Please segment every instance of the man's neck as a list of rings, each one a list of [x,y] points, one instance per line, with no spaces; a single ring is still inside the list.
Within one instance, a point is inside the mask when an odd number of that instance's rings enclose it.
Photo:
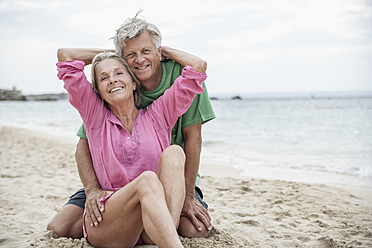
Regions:
[[[160,82],[160,80],[155,82],[151,80],[149,80],[145,82],[141,82],[142,90],[145,91],[150,91],[154,90],[159,86]]]
[[[150,80],[141,81],[142,90],[145,91],[150,91],[154,90],[160,85],[162,78],[162,67],[160,67],[160,69],[153,78],[149,79]]]

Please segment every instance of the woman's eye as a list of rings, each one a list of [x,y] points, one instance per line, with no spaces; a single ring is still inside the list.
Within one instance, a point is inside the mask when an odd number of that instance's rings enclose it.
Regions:
[[[101,80],[102,81],[106,80],[108,78],[106,77],[102,77]]]

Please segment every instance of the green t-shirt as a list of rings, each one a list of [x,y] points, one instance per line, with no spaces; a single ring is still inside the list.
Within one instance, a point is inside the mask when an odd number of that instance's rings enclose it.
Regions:
[[[205,83],[203,83],[204,93],[196,95],[191,105],[184,115],[179,117],[173,129],[172,128],[171,143],[176,144],[184,148],[184,138],[182,133],[182,129],[193,125],[199,123],[203,124],[215,118],[215,116],[209,97]],[[141,108],[145,108],[164,93],[164,91],[171,87],[177,77],[181,75],[182,69],[181,65],[174,61],[169,59],[161,62],[163,71],[161,81],[159,85],[155,90],[149,91],[142,91],[142,101]],[[77,134],[80,138],[87,139],[83,124],[82,124]],[[196,182],[196,186],[198,186],[200,181],[200,176],[198,175]]]

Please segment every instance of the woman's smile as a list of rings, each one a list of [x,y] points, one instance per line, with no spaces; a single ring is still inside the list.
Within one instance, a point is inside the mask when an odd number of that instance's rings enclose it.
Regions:
[[[115,87],[110,90],[109,89],[109,93],[113,93],[117,91],[121,90],[125,88],[124,86],[119,86]]]

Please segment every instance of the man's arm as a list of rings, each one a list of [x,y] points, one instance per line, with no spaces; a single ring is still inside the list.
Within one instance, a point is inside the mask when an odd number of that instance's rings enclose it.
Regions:
[[[176,49],[165,46],[161,46],[161,55],[165,57],[173,60],[177,62],[183,67],[187,66],[185,65],[190,65],[194,70],[198,72],[205,73],[207,68],[207,62],[200,58],[196,56]]]
[[[102,190],[97,178],[94,170],[90,152],[88,142],[87,140],[81,138],[78,143],[75,155],[76,160],[78,169],[79,175],[84,187],[86,195],[86,201],[85,206],[87,215],[91,222],[91,225],[97,225],[103,219],[101,214],[104,210],[104,205],[100,203],[101,197],[105,196],[111,192]]]
[[[211,219],[207,211],[194,197],[195,191],[195,183],[199,167],[201,148],[202,144],[201,131],[201,122],[183,129],[184,143],[184,151],[186,156],[185,173],[186,196],[182,211],[182,215],[187,216],[196,228],[199,230],[203,229],[199,226],[198,220],[202,222],[209,231],[212,228]],[[188,65],[192,66],[195,71],[205,73],[207,68],[207,62],[200,58],[194,55],[172,48],[163,45],[161,51],[162,56],[172,59],[184,67]]]
[[[84,61],[86,65],[91,64],[94,57],[98,54],[102,52],[107,52],[112,51],[110,52],[115,52],[115,50],[105,49],[82,48],[81,48],[60,48],[57,53],[58,61],[61,62],[73,60],[79,60]]]
[[[183,129],[183,133],[185,142],[185,145],[184,149],[186,157],[185,177],[186,189],[186,197],[190,198],[194,198],[195,183],[197,175],[199,168],[199,164],[201,149],[201,142],[202,144],[201,135],[201,122],[192,126]]]
[[[185,142],[184,149],[186,157],[185,173],[186,195],[184,205],[182,210],[182,214],[188,217],[195,227],[200,231],[201,229],[197,221],[197,219],[204,223],[205,227],[209,230],[212,228],[211,219],[207,210],[194,198],[195,190],[195,183],[197,175],[199,168],[200,156],[202,144],[201,131],[201,122],[191,126],[183,129],[184,140]]]

